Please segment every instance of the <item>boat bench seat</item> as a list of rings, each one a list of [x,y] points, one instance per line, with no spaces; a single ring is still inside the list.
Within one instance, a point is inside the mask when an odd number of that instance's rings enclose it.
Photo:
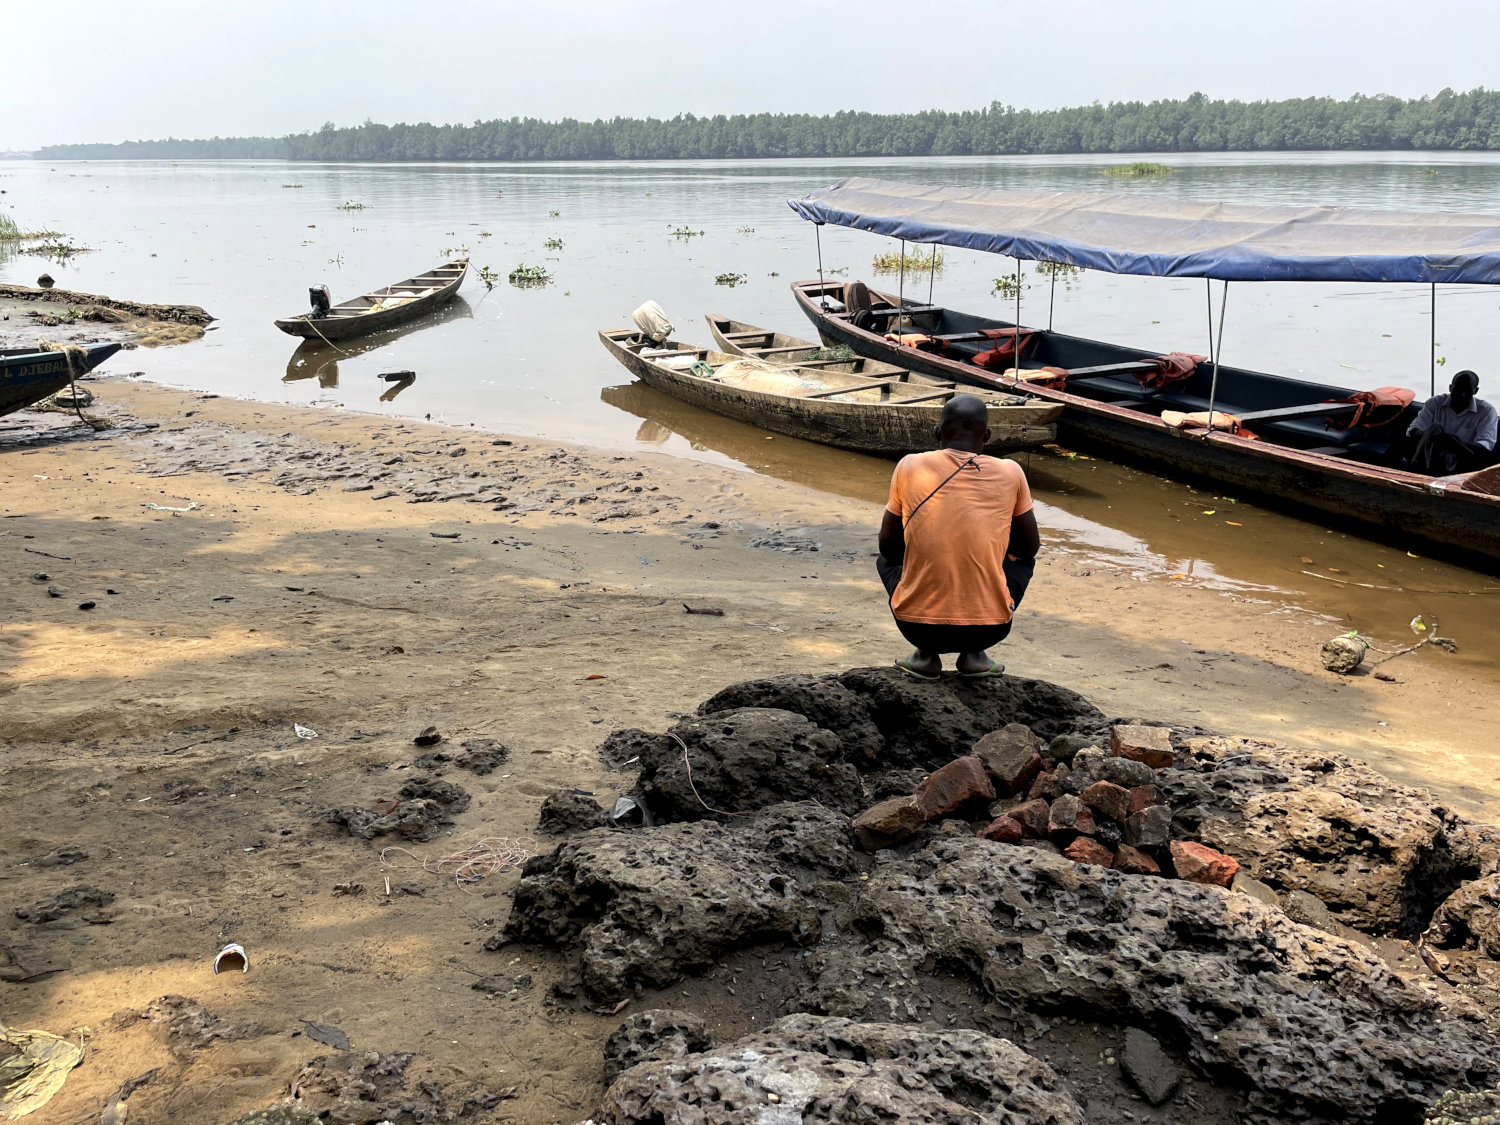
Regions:
[[[1326,428],[1323,415],[1319,414],[1311,418],[1300,418],[1258,423],[1253,420],[1247,421],[1247,429],[1276,443],[1304,449],[1330,446],[1347,447],[1368,436],[1364,431],[1357,429],[1345,430]],[[1167,392],[1156,395],[1152,400],[1153,405],[1164,404],[1167,408],[1193,412],[1206,412],[1209,407],[1208,398],[1192,395]],[[1214,406],[1217,411],[1238,416],[1250,415],[1256,411],[1220,399]]]
[[[1143,387],[1133,379],[1125,379],[1105,376],[1077,377],[1070,376],[1066,383],[1066,390],[1074,392],[1083,392],[1091,397],[1098,396],[1110,401],[1120,398],[1129,398],[1144,400],[1153,398],[1158,392]]]

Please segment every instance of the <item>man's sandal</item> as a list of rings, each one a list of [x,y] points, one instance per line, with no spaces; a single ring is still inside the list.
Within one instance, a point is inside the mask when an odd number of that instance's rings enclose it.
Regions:
[[[973,680],[1003,676],[1005,669],[1004,665],[996,661],[988,669],[975,672],[959,672],[960,676],[965,679]]]
[[[911,666],[909,656],[895,660],[895,666],[915,679],[926,682],[934,682],[940,679],[940,675],[927,675],[917,671]]]

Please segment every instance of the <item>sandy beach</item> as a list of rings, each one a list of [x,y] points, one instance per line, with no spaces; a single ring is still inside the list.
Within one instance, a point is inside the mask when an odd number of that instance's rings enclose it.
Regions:
[[[465,888],[418,865],[490,837],[540,854],[559,842],[536,832],[542,798],[575,787],[607,807],[634,779],[603,764],[594,749],[617,728],[663,729],[727,684],[773,675],[887,665],[904,651],[873,570],[879,507],[716,466],[459,428],[241,401],[111,378],[90,383],[114,428],[85,438],[0,446],[1,699],[0,907],[10,913],[77,883],[110,892],[107,925],[67,919],[0,932],[14,965],[45,957],[61,972],[1,985],[8,1024],[92,1029],[93,1052],[46,1111],[48,1121],[97,1120],[102,1097],[151,1066],[174,1069],[131,1097],[131,1121],[220,1121],[268,1103],[320,1047],[299,1021],[339,1026],[358,1050],[418,1051],[420,1072],[450,1091],[516,1086],[496,1120],[581,1122],[602,1094],[598,1047],[620,1019],[544,1003],[557,959],[527,949],[483,950],[505,921],[514,869]],[[1500,761],[1489,685],[1423,651],[1390,664],[1391,681],[1325,673],[1317,653],[1334,630],[1326,619],[1211,591],[1132,581],[1044,531],[1042,560],[1012,638],[995,652],[1011,673],[1077,690],[1105,713],[1349,755],[1467,815],[1493,820]],[[449,749],[491,738],[509,750],[492,773],[447,772],[474,797],[445,835],[426,844],[355,839],[327,822],[329,809],[391,797],[412,773],[413,738],[434,726]],[[173,994],[191,997],[221,1019],[274,1029],[195,1057],[119,1013]],[[769,1012],[697,978],[673,990],[726,1036],[756,1027]],[[227,940],[247,947],[253,971],[213,977],[208,963]],[[531,981],[495,993],[470,987],[499,973]]]

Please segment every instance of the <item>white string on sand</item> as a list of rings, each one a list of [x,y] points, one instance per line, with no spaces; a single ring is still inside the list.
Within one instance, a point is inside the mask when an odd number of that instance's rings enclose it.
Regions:
[[[535,854],[527,845],[535,845],[536,841],[532,838],[523,837],[514,839],[493,837],[482,839],[461,851],[438,857],[419,856],[402,847],[393,846],[382,849],[380,859],[382,866],[400,869],[405,866],[387,860],[388,853],[401,853],[416,861],[422,870],[439,875],[451,874],[460,890],[472,894],[465,886],[512,868],[518,869]]]

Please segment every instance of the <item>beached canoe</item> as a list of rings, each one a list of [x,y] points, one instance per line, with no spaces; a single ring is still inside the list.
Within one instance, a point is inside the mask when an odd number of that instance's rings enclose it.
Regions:
[[[460,258],[398,283],[332,306],[325,315],[315,316],[310,312],[274,321],[277,327],[290,335],[332,342],[369,334],[416,318],[444,304],[456,294],[466,274],[468,258]]]
[[[935,447],[934,434],[944,401],[957,392],[951,383],[924,379],[904,370],[873,376],[812,366],[793,366],[668,340],[657,345],[633,329],[600,331],[601,343],[629,370],[648,385],[679,400],[773,432],[863,453],[892,458]],[[1020,395],[989,394],[988,398],[992,440],[985,450],[993,455],[1037,447],[1056,437],[1051,420],[1060,410]]]
[[[59,351],[39,351],[33,347],[0,351],[0,417],[25,408],[65,388],[76,375],[92,370],[122,348],[120,343],[80,345],[84,354],[80,361],[82,367],[70,373],[67,355]]]
[[[1064,408],[1058,424],[1062,443],[1165,475],[1267,500],[1284,510],[1414,549],[1421,547],[1490,572],[1500,572],[1500,496],[1489,494],[1496,471],[1437,478],[1383,467],[1376,463],[1416,416],[1421,401],[1412,404],[1393,422],[1376,428],[1340,428],[1353,410],[1349,389],[1221,365],[1214,410],[1238,418],[1249,434],[1187,430],[1163,423],[1163,412],[1207,412],[1213,364],[1201,363],[1185,379],[1164,387],[1146,388],[1135,376],[1156,371],[1156,353],[1023,326],[1022,371],[1052,367],[1067,372],[1062,389],[1033,384],[1025,389]],[[1012,323],[904,300],[902,334],[944,338],[941,355],[885,339],[885,326],[896,317],[897,295],[870,291],[874,306],[870,327],[855,326],[841,304],[844,286],[805,280],[791,285],[797,303],[827,345],[844,345],[870,360],[906,366],[931,377],[1007,391],[1017,379],[1011,371],[974,365],[974,355],[1005,340]],[[984,334],[999,330],[1000,340]]]

